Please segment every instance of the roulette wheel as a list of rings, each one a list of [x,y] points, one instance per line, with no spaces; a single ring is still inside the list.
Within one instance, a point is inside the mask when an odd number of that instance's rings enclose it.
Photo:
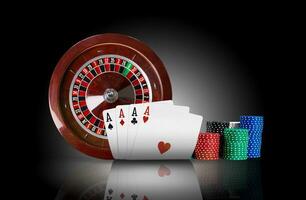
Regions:
[[[170,80],[166,70],[162,62],[154,52],[144,43],[134,38],[125,35],[108,33],[97,35],[84,39],[73,46],[64,54],[58,62],[52,75],[49,88],[49,105],[52,117],[57,128],[66,141],[85,154],[95,157],[105,159],[112,159],[112,155],[109,147],[102,114],[103,110],[115,107],[118,105],[156,101],[172,99],[172,92]]]

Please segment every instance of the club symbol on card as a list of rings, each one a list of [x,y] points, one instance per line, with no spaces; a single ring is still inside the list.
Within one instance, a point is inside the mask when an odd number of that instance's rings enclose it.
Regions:
[[[136,118],[133,118],[131,122],[134,126],[137,122]]]
[[[107,196],[107,200],[112,200],[112,197],[111,196]]]
[[[136,194],[132,194],[131,197],[133,200],[136,200],[138,196]]]
[[[125,197],[124,193],[121,193],[120,196],[121,200],[122,199]]]
[[[161,177],[168,176],[171,174],[171,170],[164,165],[161,165],[158,171],[158,175]]]
[[[166,143],[162,141],[161,140],[158,144],[158,148],[160,153],[163,154],[169,150],[171,146],[171,144],[170,143]]]
[[[123,121],[125,120],[121,119],[120,124],[123,126],[125,122]]]
[[[149,200],[146,195],[145,197],[144,195],[143,200]]]
[[[148,121],[149,117],[148,116],[144,116],[143,118],[143,122],[146,123]]]
[[[108,129],[112,130],[113,129],[113,125],[111,124],[109,124],[108,127]]]

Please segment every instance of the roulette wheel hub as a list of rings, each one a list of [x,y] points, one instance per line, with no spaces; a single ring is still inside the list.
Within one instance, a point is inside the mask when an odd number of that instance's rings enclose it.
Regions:
[[[125,35],[117,34],[100,34],[85,39],[72,46],[62,57],[56,66],[50,81],[49,92],[49,105],[52,117],[59,131],[64,138],[77,149],[86,154],[92,156],[105,159],[112,159],[112,155],[109,147],[102,114],[103,110],[113,108],[119,105],[165,100],[172,100],[172,91],[169,77],[163,64],[156,54],[145,44],[134,38]]]
[[[107,102],[110,103],[114,103],[118,98],[118,93],[115,89],[111,88],[107,88],[104,93],[104,97]]]

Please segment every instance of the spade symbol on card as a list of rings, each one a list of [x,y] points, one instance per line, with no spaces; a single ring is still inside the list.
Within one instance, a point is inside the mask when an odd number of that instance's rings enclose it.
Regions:
[[[131,122],[134,126],[138,121],[137,122],[136,118],[133,118]]]
[[[111,124],[109,124],[108,127],[108,129],[112,130],[113,129],[113,125]]]

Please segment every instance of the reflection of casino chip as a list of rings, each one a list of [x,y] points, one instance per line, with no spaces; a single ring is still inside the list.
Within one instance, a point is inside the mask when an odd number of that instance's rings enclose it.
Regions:
[[[207,133],[200,133],[198,139],[197,145],[196,146],[195,153],[196,159],[203,160],[218,160],[219,158],[219,154],[220,138],[220,134],[216,133],[211,133],[205,132]]]

